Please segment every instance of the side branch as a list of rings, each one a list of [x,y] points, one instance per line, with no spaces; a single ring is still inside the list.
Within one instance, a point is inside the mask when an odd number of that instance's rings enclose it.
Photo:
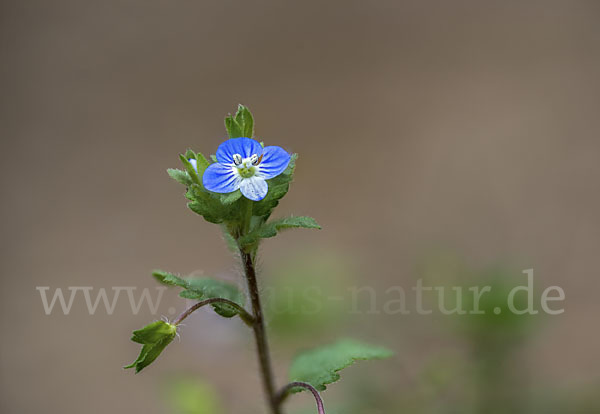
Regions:
[[[209,305],[215,303],[221,303],[226,304],[236,309],[239,313],[240,318],[245,322],[245,324],[251,327],[254,325],[254,318],[242,307],[236,303],[230,300],[223,298],[210,298],[199,302],[195,304],[183,312],[173,323],[173,325],[178,325],[196,310],[206,305]]]
[[[288,384],[279,391],[276,397],[276,401],[278,405],[282,404],[287,397],[289,396],[290,392],[293,388],[300,387],[310,391],[313,395],[317,404],[318,414],[325,414],[323,402],[317,390],[311,385],[307,383],[303,382],[293,382]]]

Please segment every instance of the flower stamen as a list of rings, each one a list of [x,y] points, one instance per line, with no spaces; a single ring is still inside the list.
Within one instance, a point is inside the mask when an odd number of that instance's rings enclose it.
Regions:
[[[238,174],[242,178],[250,178],[256,175],[257,170],[256,166],[260,160],[257,154],[253,154],[253,155],[247,158],[242,159],[240,164],[235,163],[235,168]]]

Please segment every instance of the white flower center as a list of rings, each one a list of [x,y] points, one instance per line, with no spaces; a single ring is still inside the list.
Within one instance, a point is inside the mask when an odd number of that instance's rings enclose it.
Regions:
[[[243,158],[240,154],[233,154],[234,167],[234,171],[238,173],[241,178],[250,178],[254,176],[258,171],[257,167],[261,160],[263,156],[259,157],[256,153],[247,158]]]

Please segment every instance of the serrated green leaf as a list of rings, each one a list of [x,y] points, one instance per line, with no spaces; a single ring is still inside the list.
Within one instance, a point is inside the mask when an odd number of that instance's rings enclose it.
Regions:
[[[240,246],[245,247],[255,244],[262,238],[268,238],[276,236],[278,232],[284,229],[295,228],[300,228],[321,229],[321,227],[313,218],[305,216],[301,216],[297,217],[291,217],[274,220],[263,224],[254,229],[249,233],[240,239]]]
[[[184,171],[177,169],[173,169],[169,168],[171,169],[167,169],[167,171],[170,177],[181,184],[186,185],[184,186],[189,186],[193,183],[192,179],[186,171]]]
[[[172,273],[160,270],[153,270],[152,275],[156,280],[165,285],[170,286],[178,286],[187,289],[189,285],[188,281]]]
[[[158,270],[155,270],[152,275],[160,282],[167,285],[178,286],[184,289],[179,295],[184,298],[199,301],[212,298],[220,298],[227,299],[243,307],[244,303],[244,296],[240,290],[234,285],[226,282],[205,277],[199,278],[182,278],[171,273]],[[216,303],[211,305],[217,314],[229,318],[235,316],[239,313],[237,309],[227,304],[220,303]]]
[[[188,189],[186,196],[191,202],[187,204],[189,208],[196,213],[203,216],[209,222],[217,224],[222,223],[225,221],[234,221],[239,218],[241,212],[233,203],[229,204],[224,204],[220,198],[223,195],[215,193],[211,193],[205,190],[201,185],[193,184]]]
[[[289,189],[289,183],[292,181],[295,168],[295,163],[297,158],[297,154],[292,154],[290,162],[284,172],[270,180],[267,180],[268,186],[268,190],[267,194],[263,200],[253,203],[253,215],[257,216],[266,217],[268,218],[274,208],[278,205],[280,200],[286,195]]]
[[[152,275],[159,283],[169,286],[173,286],[173,284],[167,281],[165,281],[166,276],[170,274],[171,273],[160,270],[153,270]]]
[[[176,326],[164,321],[155,321],[141,329],[134,331],[131,340],[143,345],[139,355],[133,363],[124,367],[126,369],[135,368],[136,374],[152,363],[175,337],[177,329]]]
[[[193,278],[188,280],[190,286],[186,291],[181,292],[180,296],[190,299],[202,300],[217,297],[227,299],[241,306],[244,306],[244,296],[240,290],[235,285],[225,282],[208,278]],[[239,313],[237,309],[229,305],[221,303],[217,303],[212,305],[216,313],[224,317],[231,318]]]
[[[279,203],[280,200],[286,195],[289,190],[289,183],[285,182],[279,184],[269,183],[269,190],[266,196],[263,200],[254,203],[253,214],[257,216],[262,216],[268,218],[272,212]]]
[[[197,214],[201,215],[206,221],[217,224],[224,222],[223,213],[225,212],[221,210],[221,204],[207,194],[194,194],[194,189],[192,185],[188,190],[186,197],[192,201],[188,203],[188,208]]]
[[[187,150],[185,154],[180,154],[180,159],[186,170],[168,169],[169,175],[174,179],[187,187],[186,197],[190,200],[188,207],[194,212],[202,216],[209,222],[219,224],[225,221],[235,221],[241,213],[238,209],[233,208],[232,204],[240,197],[237,193],[224,194],[211,193],[204,188],[202,182],[202,177],[210,162],[206,159],[202,153],[196,153],[191,150]],[[196,159],[196,169],[189,160]]]
[[[340,378],[339,371],[351,365],[358,360],[367,360],[388,358],[394,353],[385,348],[365,344],[349,339],[341,340],[334,344],[321,347],[302,353],[295,358],[290,370],[290,379],[293,381],[307,382],[320,391],[325,391],[326,385],[338,381]],[[296,389],[292,392],[298,392],[303,389]]]
[[[217,215],[212,213],[210,208],[208,204],[203,202],[197,201],[192,202],[188,203],[188,208],[194,212],[200,215],[207,221],[214,224],[219,224],[223,222],[223,219]]]

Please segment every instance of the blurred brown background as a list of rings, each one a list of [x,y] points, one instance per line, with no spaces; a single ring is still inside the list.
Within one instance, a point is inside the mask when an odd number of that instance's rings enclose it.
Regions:
[[[348,413],[459,413],[483,411],[474,401],[495,401],[466,382],[463,367],[493,360],[492,370],[507,364],[524,383],[519,385],[519,409],[505,412],[552,412],[599,412],[596,392],[599,383],[598,270],[600,191],[600,3],[596,1],[262,1],[2,1],[0,9],[2,244],[0,411],[7,413],[175,412],[164,393],[166,381],[183,373],[211,385],[223,413],[263,413],[251,339],[238,320],[222,321],[208,311],[190,318],[178,341],[151,367],[137,376],[121,369],[139,351],[128,335],[154,318],[146,310],[134,316],[121,301],[114,314],[89,316],[81,298],[75,300],[71,314],[45,316],[36,286],[155,287],[149,271],[157,267],[183,273],[198,271],[235,279],[237,272],[218,230],[186,209],[182,188],[165,174],[166,168],[179,166],[177,155],[189,147],[210,154],[225,137],[222,118],[241,101],[255,113],[258,138],[300,154],[295,181],[277,214],[310,214],[324,226],[321,232],[297,231],[266,242],[263,251],[263,284],[277,283],[272,274],[291,257],[330,258],[340,273],[336,290],[369,285],[382,295],[391,286],[413,287],[423,263],[439,265],[439,256],[466,263],[476,284],[478,271],[501,264],[521,283],[520,270],[534,267],[538,289],[557,284],[566,291],[565,314],[536,320],[516,349],[494,351],[500,358],[471,353],[493,328],[471,336],[444,317],[378,314],[341,315],[345,322],[294,337],[272,334],[279,383],[283,383],[289,360],[297,349],[347,334],[395,349],[395,359],[351,367],[325,395],[327,406]],[[313,408],[308,395],[293,397],[290,411]],[[173,292],[167,292],[161,309],[183,306]],[[443,258],[435,278],[447,279]]]

